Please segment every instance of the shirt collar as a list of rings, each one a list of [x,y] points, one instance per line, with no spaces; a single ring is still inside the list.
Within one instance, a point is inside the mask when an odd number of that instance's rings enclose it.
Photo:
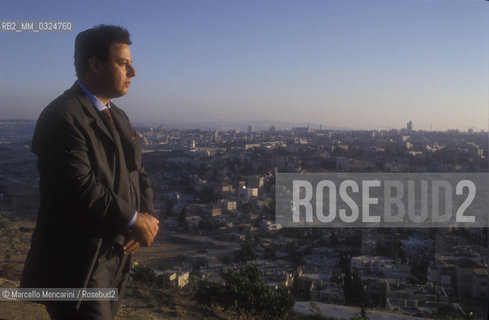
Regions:
[[[95,96],[80,82],[82,81],[77,80],[77,82],[80,87],[84,92],[93,106],[99,111],[102,111],[108,108],[110,108],[110,102],[107,103],[107,105],[105,105]]]

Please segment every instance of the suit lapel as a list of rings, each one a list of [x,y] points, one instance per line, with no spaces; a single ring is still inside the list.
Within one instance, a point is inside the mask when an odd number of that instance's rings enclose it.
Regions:
[[[78,84],[75,82],[71,89],[71,93],[78,99],[85,110],[93,119],[92,126],[96,127],[96,128],[104,133],[111,141],[115,143],[113,136],[109,131],[103,120],[102,120],[100,112],[98,112],[84,93]]]
[[[133,140],[133,131],[131,126],[128,122],[120,109],[111,102],[111,111],[114,122],[116,127],[119,134],[121,143],[124,150],[126,162],[127,166],[131,171],[136,169],[135,159],[136,157],[136,152]]]
[[[117,128],[121,138],[121,141],[123,141],[123,143],[130,142],[132,141],[132,137],[131,135],[132,133],[130,124],[126,121],[120,109],[112,103],[111,104],[111,113],[115,124]],[[132,143],[128,143],[131,144],[132,146]]]
[[[123,114],[123,111],[121,110],[111,102],[111,113],[117,129],[113,128],[110,128],[111,130],[118,131],[114,134],[111,133],[101,117],[102,115],[91,103],[77,83],[75,82],[71,89],[71,93],[78,99],[85,110],[93,120],[92,125],[95,129],[100,131],[115,144],[116,148],[120,150],[121,154],[125,160],[127,166],[131,171],[136,170],[138,166],[136,163],[136,149],[135,147],[132,127]]]

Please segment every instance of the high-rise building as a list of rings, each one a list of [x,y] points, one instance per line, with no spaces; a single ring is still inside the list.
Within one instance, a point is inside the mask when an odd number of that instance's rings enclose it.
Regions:
[[[413,130],[413,125],[412,121],[409,121],[407,124],[407,131],[409,132]]]

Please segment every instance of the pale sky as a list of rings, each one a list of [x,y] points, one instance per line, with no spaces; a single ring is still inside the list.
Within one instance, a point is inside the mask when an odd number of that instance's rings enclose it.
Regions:
[[[127,111],[132,120],[138,122],[253,121],[257,120],[290,121],[363,129],[402,128],[412,119],[415,129],[488,130],[489,38],[489,2],[481,0],[272,0],[252,1],[205,0],[155,1],[36,1],[2,0],[0,4],[0,20],[30,20],[53,19],[74,21],[74,32],[68,33],[0,33],[0,119],[13,118],[36,119],[43,107],[75,82],[73,59],[74,38],[78,32],[102,23],[122,25],[130,31],[133,43],[131,50],[137,74],[127,96],[113,101]]]

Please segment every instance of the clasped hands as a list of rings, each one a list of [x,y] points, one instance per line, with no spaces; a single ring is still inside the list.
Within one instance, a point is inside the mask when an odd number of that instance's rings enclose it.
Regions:
[[[149,247],[153,241],[159,229],[158,222],[160,221],[153,216],[147,213],[138,212],[135,222],[131,229],[132,229],[129,239],[123,246],[124,254],[133,254],[142,247]]]

